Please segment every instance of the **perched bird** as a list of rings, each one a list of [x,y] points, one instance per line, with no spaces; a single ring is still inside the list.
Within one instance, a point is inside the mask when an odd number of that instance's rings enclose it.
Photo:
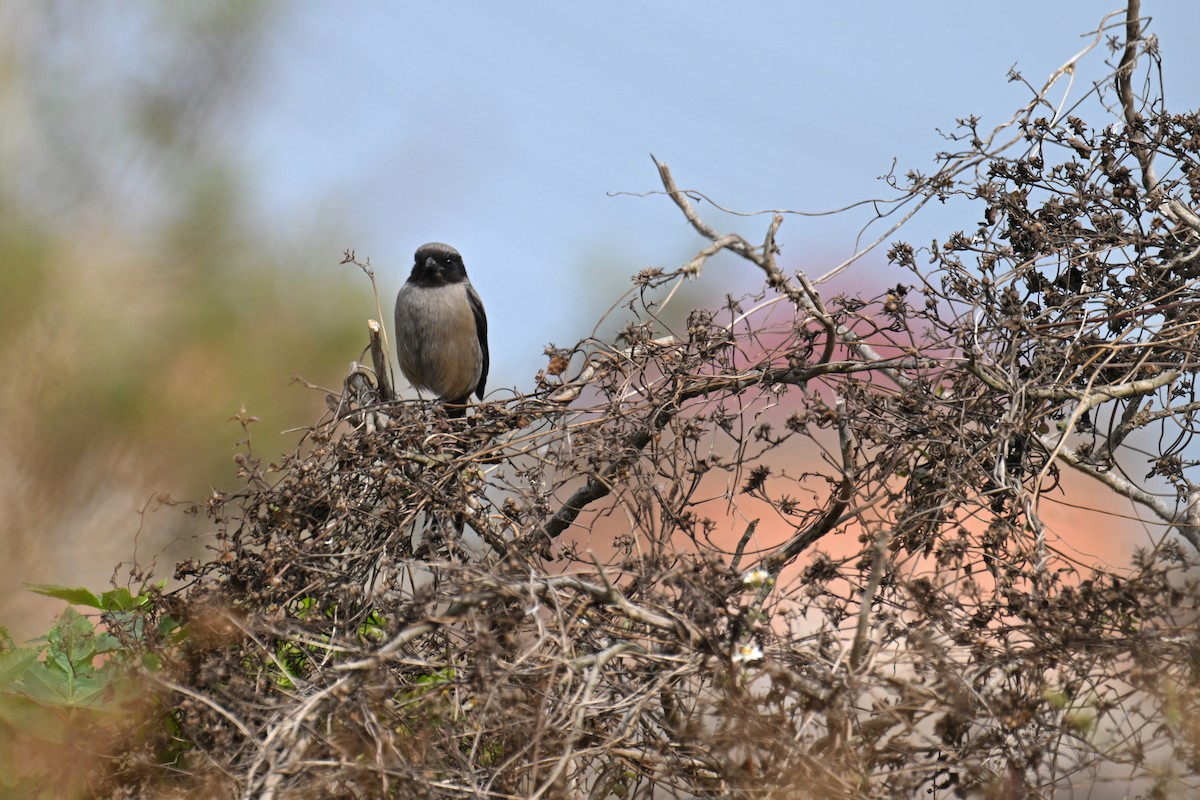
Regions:
[[[396,348],[401,371],[414,388],[431,392],[447,403],[447,415],[456,417],[465,415],[465,404],[473,392],[482,400],[489,367],[486,315],[480,298],[468,278],[461,255],[454,248],[442,243],[428,243],[417,249],[411,275],[398,293],[395,309]]]

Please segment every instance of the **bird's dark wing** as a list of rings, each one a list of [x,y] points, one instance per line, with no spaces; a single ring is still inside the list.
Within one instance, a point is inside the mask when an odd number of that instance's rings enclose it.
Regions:
[[[482,400],[484,395],[486,380],[488,376],[490,359],[489,354],[487,335],[487,320],[482,302],[474,288],[468,282],[467,293],[468,298],[475,320],[476,328],[482,359],[481,371],[479,381],[475,391],[477,397]]]

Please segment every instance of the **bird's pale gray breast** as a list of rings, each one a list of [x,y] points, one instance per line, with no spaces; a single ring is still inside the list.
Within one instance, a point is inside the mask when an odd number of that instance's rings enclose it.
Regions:
[[[455,401],[464,400],[477,386],[482,372],[482,356],[475,319],[467,294],[468,283],[461,282],[435,287],[420,287],[407,283],[400,289],[396,305],[396,328],[398,361],[405,376],[414,387],[432,392],[443,398]]]

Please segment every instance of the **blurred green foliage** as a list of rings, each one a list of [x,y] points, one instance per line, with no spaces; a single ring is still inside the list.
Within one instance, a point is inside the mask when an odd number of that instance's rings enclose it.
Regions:
[[[196,500],[234,479],[232,455],[244,433],[228,420],[244,406],[263,422],[254,429],[254,450],[268,459],[295,444],[282,431],[312,422],[325,408],[321,394],[290,383],[294,374],[334,388],[365,342],[365,320],[375,309],[362,273],[337,265],[351,237],[336,230],[274,230],[255,203],[251,172],[239,155],[237,133],[252,110],[246,100],[275,6],[268,2],[77,4],[17,2],[0,7],[0,112],[6,128],[0,147],[0,398],[0,503],[12,511],[0,518],[0,557],[16,575],[93,584],[108,579],[118,561],[131,557],[139,529],[139,559],[153,559],[166,543],[203,534],[203,524],[174,511],[139,521],[136,512],[158,491]],[[0,599],[0,622],[18,620],[34,632],[50,617],[31,619],[27,596],[12,586]]]
[[[98,594],[86,589],[44,585],[31,588],[49,597],[91,607],[99,611],[106,624],[98,627],[92,620],[68,606],[43,636],[29,647],[20,647],[0,628],[0,788],[5,798],[64,797],[85,796],[92,781],[104,772],[103,755],[118,741],[130,734],[130,727],[153,723],[155,717],[144,712],[153,695],[147,692],[142,670],[157,671],[161,666],[157,656],[148,646],[178,640],[182,630],[176,621],[165,616],[147,628],[153,599],[161,585],[135,594],[124,588]]]

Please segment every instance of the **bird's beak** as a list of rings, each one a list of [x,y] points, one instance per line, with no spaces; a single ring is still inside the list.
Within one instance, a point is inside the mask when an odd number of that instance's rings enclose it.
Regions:
[[[433,271],[437,271],[437,261],[434,257],[430,257],[426,259],[425,266],[427,270]]]

